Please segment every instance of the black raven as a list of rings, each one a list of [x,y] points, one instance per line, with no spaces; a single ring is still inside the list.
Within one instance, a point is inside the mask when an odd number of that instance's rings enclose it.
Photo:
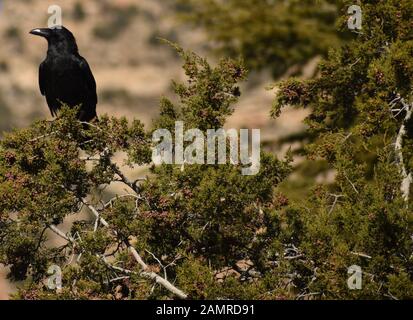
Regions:
[[[43,37],[48,41],[48,46],[47,57],[41,64],[39,70],[39,83],[41,94],[46,97],[47,103],[53,116],[57,116],[57,111],[61,108],[62,104],[66,104],[71,107],[80,106],[78,115],[78,119],[83,122],[88,122],[96,118],[96,106],[97,102],[96,85],[95,79],[87,62],[79,53],[75,38],[69,30],[62,26],[54,28],[40,28],[30,31],[31,34]]]

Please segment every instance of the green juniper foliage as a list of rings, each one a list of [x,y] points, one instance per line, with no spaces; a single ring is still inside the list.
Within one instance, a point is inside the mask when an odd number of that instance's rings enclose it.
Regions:
[[[0,262],[11,267],[10,278],[26,281],[16,297],[28,299],[52,298],[67,299],[101,298],[116,299],[131,298],[135,299],[179,297],[200,298],[228,298],[259,297],[271,284],[261,283],[261,276],[272,270],[274,256],[267,254],[268,248],[274,246],[276,226],[268,228],[269,222],[274,219],[274,187],[290,173],[289,159],[280,161],[270,154],[263,154],[260,173],[255,176],[246,177],[241,174],[241,167],[232,165],[167,165],[152,167],[149,178],[134,182],[127,179],[113,159],[114,153],[125,152],[130,165],[150,164],[150,134],[145,132],[141,123],[135,120],[131,125],[126,119],[101,117],[99,122],[86,128],[74,118],[77,112],[64,108],[58,119],[52,122],[41,121],[26,129],[8,133],[0,143],[0,187],[1,231]],[[173,84],[180,103],[175,105],[165,97],[161,103],[161,114],[154,127],[170,128],[176,120],[184,121],[188,127],[197,127],[205,130],[223,126],[239,95],[238,82],[245,78],[246,72],[240,61],[224,59],[215,67],[211,67],[204,59],[177,48],[184,61],[184,69],[188,77],[187,83]],[[63,288],[57,293],[45,286],[47,268],[53,264],[61,266],[63,274]],[[67,235],[61,229],[65,219],[78,213],[82,208],[104,219],[96,222],[96,217],[84,220],[76,219]],[[175,285],[184,295],[170,291],[147,277],[155,273],[166,279],[176,279]],[[128,191],[111,196],[109,201],[102,193],[106,186],[121,183]],[[54,233],[60,234],[63,244],[49,244]],[[135,259],[134,249],[146,263],[144,267]]]
[[[169,129],[173,134],[176,121],[184,121],[185,128],[214,129],[221,128],[232,113],[240,93],[239,83],[247,78],[242,61],[223,59],[215,67],[195,54],[175,46],[183,60],[187,81],[173,85],[178,100],[162,99],[160,116],[149,131],[139,122],[102,116],[99,121],[86,127],[76,120],[76,111],[65,108],[54,122],[39,121],[28,128],[6,134],[0,142],[0,262],[10,267],[10,278],[23,283],[15,297],[27,299],[166,299],[174,298],[217,299],[413,299],[412,230],[412,199],[409,175],[413,170],[411,110],[412,25],[413,2],[406,0],[358,1],[363,10],[363,29],[361,34],[351,34],[346,28],[347,11],[339,20],[352,40],[334,51],[320,64],[318,77],[306,81],[290,79],[279,84],[279,92],[271,113],[276,117],[287,104],[310,109],[307,122],[312,141],[306,148],[306,155],[311,161],[323,164],[312,171],[330,170],[332,179],[312,186],[308,196],[293,200],[280,187],[292,173],[291,154],[281,161],[268,152],[262,152],[260,172],[254,176],[243,176],[239,165],[151,165],[152,131],[159,128]],[[114,157],[124,153],[128,166],[149,166],[148,176],[134,181],[123,173]],[[50,290],[46,284],[50,265],[61,266],[63,277],[61,290]],[[362,290],[351,290],[348,285],[348,268],[355,265],[362,269]]]
[[[291,1],[273,0],[173,0],[183,21],[201,28],[207,34],[210,41],[209,49],[220,55],[243,58],[248,68],[253,71],[261,70],[270,73],[275,80],[283,77],[298,76],[313,77],[315,68],[311,68],[320,57],[326,57],[330,48],[337,47],[351,37],[351,33],[338,32],[336,26],[348,18],[347,13],[348,6],[341,1],[317,0],[295,0]],[[324,163],[318,161],[310,163],[305,162],[298,164],[296,174],[300,178],[283,185],[283,189],[293,198],[300,198],[306,195],[309,186],[318,174],[316,168],[322,169]],[[303,156],[302,144],[312,140],[312,136],[303,130],[297,134],[291,134],[284,138],[274,137],[266,141],[266,146],[279,149],[286,147],[290,144],[295,144],[293,155]]]
[[[289,209],[300,229],[290,231],[295,235],[295,245],[305,251],[314,266],[308,277],[315,277],[316,281],[300,280],[308,293],[315,292],[337,298],[413,298],[412,265],[412,199],[411,190],[413,166],[413,119],[410,115],[412,111],[412,55],[413,33],[412,22],[413,1],[399,1],[358,1],[363,11],[363,26],[362,33],[355,35],[352,41],[331,53],[319,66],[319,76],[315,79],[305,81],[290,79],[279,84],[279,93],[273,107],[272,116],[278,116],[284,106],[291,105],[311,109],[306,121],[314,141],[306,148],[309,159],[323,159],[336,176],[332,184],[316,186],[307,201]],[[344,278],[337,278],[336,274],[344,274],[349,266],[356,264],[363,268],[363,290],[348,292]],[[343,31],[347,27],[343,18]]]

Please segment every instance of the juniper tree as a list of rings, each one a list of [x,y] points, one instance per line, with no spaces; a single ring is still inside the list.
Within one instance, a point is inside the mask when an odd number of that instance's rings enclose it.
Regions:
[[[112,157],[119,152],[125,153],[128,165],[151,165],[151,131],[145,131],[138,119],[130,123],[124,118],[119,119],[102,116],[98,123],[85,126],[77,121],[75,111],[65,108],[54,122],[40,121],[25,129],[6,134],[0,145],[0,262],[10,267],[10,279],[25,281],[16,297],[27,299],[55,298],[72,299],[221,298],[257,297],[267,291],[268,284],[260,279],[274,267],[266,248],[273,245],[277,225],[268,228],[267,222],[273,219],[273,208],[278,202],[273,199],[274,187],[290,172],[289,159],[281,161],[269,154],[263,152],[260,172],[254,176],[242,176],[240,165],[173,165],[151,166],[149,176],[133,181],[127,177]],[[204,131],[223,126],[227,117],[231,114],[239,95],[238,83],[246,78],[246,71],[241,62],[225,59],[212,68],[206,60],[177,48],[184,60],[184,69],[188,78],[187,83],[173,83],[178,99],[177,104],[164,97],[161,102],[161,115],[152,128],[173,129],[174,122],[181,119],[188,128],[196,127]],[[57,292],[46,287],[47,271],[51,265],[58,265],[63,271],[62,289]],[[109,195],[103,191],[113,184],[122,184],[127,191]],[[75,220],[68,232],[63,232],[62,227],[71,215]],[[75,215],[83,209],[90,213],[90,219],[81,219]],[[60,238],[61,242],[51,243],[52,236]]]
[[[307,200],[293,205],[286,210],[285,214],[291,222],[287,233],[303,253],[303,258],[288,266],[290,270],[300,270],[293,281],[303,294],[314,294],[322,297],[343,298],[413,298],[412,265],[412,210],[411,189],[413,164],[412,141],[412,108],[412,56],[413,30],[411,26],[413,1],[390,1],[358,1],[363,13],[362,33],[355,34],[350,42],[331,52],[319,67],[319,76],[315,79],[305,81],[290,79],[279,84],[279,92],[272,111],[273,116],[278,116],[284,106],[291,105],[310,109],[310,114],[305,121],[314,140],[306,149],[308,158],[326,162],[335,175],[334,181],[328,184],[315,186]],[[360,266],[363,272],[363,290],[349,291],[344,275],[352,264]],[[346,17],[342,17],[342,31],[347,30]],[[348,0],[348,6],[354,3]]]

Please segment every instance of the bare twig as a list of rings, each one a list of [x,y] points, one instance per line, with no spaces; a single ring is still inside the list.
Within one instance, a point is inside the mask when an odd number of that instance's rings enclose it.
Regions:
[[[342,142],[343,143],[347,141],[353,134],[351,131],[348,135],[347,133],[347,136],[345,136]]]
[[[50,225],[49,228],[49,229],[62,238],[68,241],[69,242],[74,243],[75,241],[71,236],[67,236],[64,232],[59,229],[54,225]]]
[[[358,58],[356,61],[349,66],[350,68],[350,69],[360,62],[361,60],[361,58]]]
[[[308,297],[313,296],[321,295],[321,293],[317,292],[313,292],[315,293],[310,293],[304,294],[306,293],[301,294],[298,296],[297,296],[296,300],[300,300],[299,299]]]
[[[388,297],[393,300],[397,300],[395,301],[400,300],[398,298],[393,295],[389,292],[386,294],[383,295],[387,297]]]
[[[372,257],[368,255],[363,253],[351,252],[351,254],[364,258],[368,259],[372,259]]]
[[[131,278],[128,276],[120,276],[122,277],[117,277],[109,280],[109,282],[114,282],[127,279]]]
[[[355,192],[358,194],[359,194],[359,192],[355,186],[352,182],[347,176],[345,173],[344,176],[350,184]]]
[[[329,213],[330,215],[333,211],[338,201],[338,199],[344,197],[343,195],[339,195],[331,194],[331,196],[335,198],[333,203],[330,209]]]
[[[284,259],[289,260],[293,260],[298,259],[304,257],[304,256],[303,254],[299,254],[295,256],[290,256],[284,257]]]
[[[55,135],[58,132],[56,131],[54,132],[40,136],[33,139],[28,142],[32,142],[30,143],[36,142],[42,139]]]
[[[148,250],[144,250],[148,253],[155,259],[163,270],[164,272],[164,278],[167,279],[167,274],[165,266],[163,265],[159,258],[156,257],[153,253]]]
[[[105,227],[109,227],[109,225],[107,221],[103,218],[101,216],[97,209],[93,206],[89,204],[82,200],[83,202],[95,216],[95,218],[99,219],[101,224]]]
[[[405,105],[403,108],[399,109],[392,109],[392,112],[397,112],[397,114],[396,114],[392,117],[397,118],[403,111],[407,110],[407,106]]]
[[[106,265],[115,270],[120,271],[127,274],[137,274],[148,279],[154,280],[157,283],[161,285],[169,291],[173,293],[182,299],[186,299],[188,296],[182,291],[176,287],[171,283],[154,272],[149,270],[148,266],[143,260],[138,253],[134,247],[127,243],[128,248],[131,253],[143,270],[138,273],[119,267],[109,264],[106,260],[105,256],[97,254],[96,255],[101,258]],[[54,225],[48,227],[55,233],[64,239],[72,243],[75,243],[75,241],[72,237],[68,236]],[[99,216],[102,224],[105,225],[104,220]],[[94,206],[87,206],[93,208],[92,212],[96,212],[98,211],[92,207]]]
[[[410,187],[413,182],[413,177],[411,172],[408,172],[404,163],[403,148],[403,140],[407,133],[406,123],[412,118],[413,108],[413,104],[407,104],[402,98],[400,101],[406,110],[406,114],[396,139],[395,146],[395,151],[399,168],[401,174],[403,179],[401,185],[401,190],[404,201],[408,204],[409,200],[410,192]]]
[[[95,219],[94,228],[94,232],[96,232],[98,228],[100,221],[100,219],[98,218]]]
[[[163,278],[154,272],[150,271],[148,266],[141,257],[134,247],[126,239],[125,243],[132,255],[143,270],[143,271],[139,273],[142,276],[153,280],[162,285],[162,286],[182,299],[186,299],[188,296],[184,292],[177,288],[167,280]],[[100,216],[99,212],[91,204],[86,204],[87,206],[92,212],[101,222],[104,227],[109,227],[108,222]]]

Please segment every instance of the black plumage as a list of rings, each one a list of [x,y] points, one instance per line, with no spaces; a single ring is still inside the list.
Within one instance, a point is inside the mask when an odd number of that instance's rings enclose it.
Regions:
[[[47,57],[41,64],[39,70],[39,83],[41,94],[45,96],[52,116],[56,116],[63,103],[71,107],[80,106],[78,117],[79,121],[89,122],[97,117],[96,112],[97,99],[96,86],[96,82],[86,59],[79,55],[77,44],[73,34],[64,27],[59,28],[44,28],[34,29],[29,33],[43,37],[48,41],[48,46]]]

